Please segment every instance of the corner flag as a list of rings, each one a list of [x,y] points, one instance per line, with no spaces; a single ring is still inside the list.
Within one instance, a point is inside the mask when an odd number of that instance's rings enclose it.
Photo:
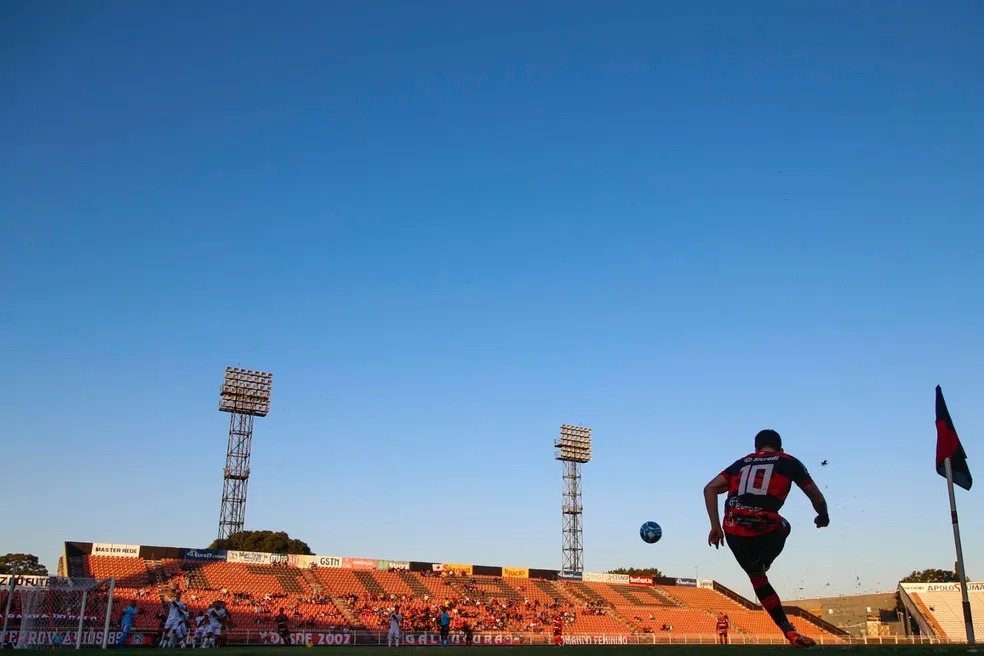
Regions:
[[[937,433],[936,470],[939,475],[946,477],[945,462],[948,457],[951,462],[953,484],[970,491],[973,480],[968,466],[966,454],[960,441],[949,413],[940,386],[936,386],[936,421]]]
[[[966,578],[966,569],[964,563],[954,489],[955,484],[967,490],[972,487],[972,479],[967,463],[966,455],[960,442],[947,408],[940,386],[936,386],[936,406],[937,448],[936,458],[937,472],[946,478],[954,540],[957,559],[957,574],[960,584],[963,614],[968,645],[975,646],[975,634]]]

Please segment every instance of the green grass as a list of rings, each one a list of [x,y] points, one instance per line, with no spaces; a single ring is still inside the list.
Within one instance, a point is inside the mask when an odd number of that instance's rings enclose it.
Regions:
[[[629,646],[567,646],[560,648],[549,646],[493,646],[455,647],[407,646],[396,648],[369,646],[340,646],[311,648],[319,650],[330,650],[333,656],[366,656],[367,652],[397,656],[492,656],[505,650],[512,656],[543,656],[550,649],[563,653],[574,649],[578,656],[640,656],[659,650],[659,656],[776,656],[781,653],[791,654],[796,648],[783,645],[766,646],[760,645],[634,645]],[[971,653],[966,645],[928,645],[922,646],[900,645],[832,645],[813,648],[809,651],[838,651],[863,652],[865,656],[934,656],[938,654],[964,654]],[[228,646],[213,652],[217,656],[299,656],[304,647],[260,646]],[[162,651],[149,648],[108,649],[115,656],[149,656]],[[38,655],[51,656],[51,650],[24,650],[15,652],[19,656]],[[186,650],[176,653],[168,651],[176,656],[180,653],[194,654],[199,652]],[[96,650],[86,648],[90,653]]]

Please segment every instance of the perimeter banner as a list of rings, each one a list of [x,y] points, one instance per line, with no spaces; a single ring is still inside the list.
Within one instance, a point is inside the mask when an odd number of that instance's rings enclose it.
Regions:
[[[182,559],[192,561],[215,562],[226,562],[228,554],[226,550],[195,549],[191,548],[183,550]]]
[[[391,570],[409,570],[410,566],[409,561],[377,560],[376,569],[384,571]]]
[[[314,646],[327,646],[350,645],[356,643],[352,634],[317,632],[291,632],[290,636],[293,645],[306,645],[310,643]],[[277,645],[284,643],[281,637],[276,631],[261,631],[259,634],[261,644],[272,644]]]
[[[583,578],[583,572],[577,572],[564,570],[557,573],[557,578],[565,580],[581,581]]]
[[[16,585],[23,586],[33,586],[40,587],[47,586],[53,577],[56,582],[61,579],[55,577],[32,575],[15,575],[15,581]],[[4,574],[0,576],[0,587],[5,587],[10,585],[11,575]]]
[[[308,567],[342,568],[343,558],[334,556],[309,556],[312,560]]]
[[[952,582],[950,583],[901,583],[900,586],[907,592],[954,592],[962,590],[960,582]],[[984,591],[984,583],[978,582],[967,582],[967,591]]]
[[[125,557],[138,558],[140,550],[140,545],[101,543],[93,543],[91,554],[93,556],[104,556]]]
[[[502,567],[502,576],[505,578],[529,578],[529,568],[524,568]]]
[[[654,585],[652,576],[639,576],[629,575],[629,584],[634,585],[652,586]]]
[[[377,561],[376,559],[355,558],[343,557],[341,567],[346,569],[359,570],[372,570],[376,569]]]
[[[583,581],[588,582],[599,582],[613,584],[629,584],[630,580],[628,575],[621,574],[601,573],[591,573],[585,572],[583,575]]]
[[[445,575],[452,575],[471,576],[473,573],[473,566],[469,564],[444,563],[442,571],[443,571]]]
[[[261,564],[270,564],[273,554],[259,552],[227,551],[227,562],[232,563]]]
[[[523,644],[523,637],[519,635],[485,634],[474,634],[473,639],[473,645],[518,645]],[[440,633],[412,633],[404,635],[404,643],[408,645],[440,645]],[[457,632],[450,636],[449,642],[453,645],[464,645],[464,636]]]
[[[26,635],[26,646],[31,647],[74,647],[79,635],[77,631],[29,631]],[[121,633],[117,631],[111,631],[107,634],[100,630],[94,631],[82,631],[81,638],[81,646],[102,646],[104,635],[108,635],[108,644],[114,646],[118,643]],[[129,645],[150,644],[153,637],[153,632],[135,632],[128,641]],[[20,631],[9,631],[4,635],[0,637],[0,643],[17,642],[20,637]],[[147,639],[144,638],[144,633],[148,634]]]

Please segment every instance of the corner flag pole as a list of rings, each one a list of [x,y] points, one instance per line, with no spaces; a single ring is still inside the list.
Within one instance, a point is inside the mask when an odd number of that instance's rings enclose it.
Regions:
[[[953,474],[951,462],[951,458],[947,457],[944,461],[951,515],[951,520],[953,529],[958,569],[957,573],[960,584],[962,600],[962,605],[967,641],[968,645],[972,646],[976,644],[964,564],[954,490]]]

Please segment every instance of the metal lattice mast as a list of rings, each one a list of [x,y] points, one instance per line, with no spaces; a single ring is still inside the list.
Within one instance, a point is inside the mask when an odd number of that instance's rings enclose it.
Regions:
[[[219,523],[218,538],[224,539],[244,528],[254,418],[266,416],[269,412],[272,381],[272,374],[227,366],[225,379],[221,388],[219,410],[230,413],[230,418],[226,464],[224,469],[222,498]]]
[[[561,437],[554,442],[555,450],[555,459],[561,461],[563,465],[562,528],[562,570],[570,572],[583,572],[583,541],[581,465],[591,460],[591,429],[567,424],[561,426]]]

